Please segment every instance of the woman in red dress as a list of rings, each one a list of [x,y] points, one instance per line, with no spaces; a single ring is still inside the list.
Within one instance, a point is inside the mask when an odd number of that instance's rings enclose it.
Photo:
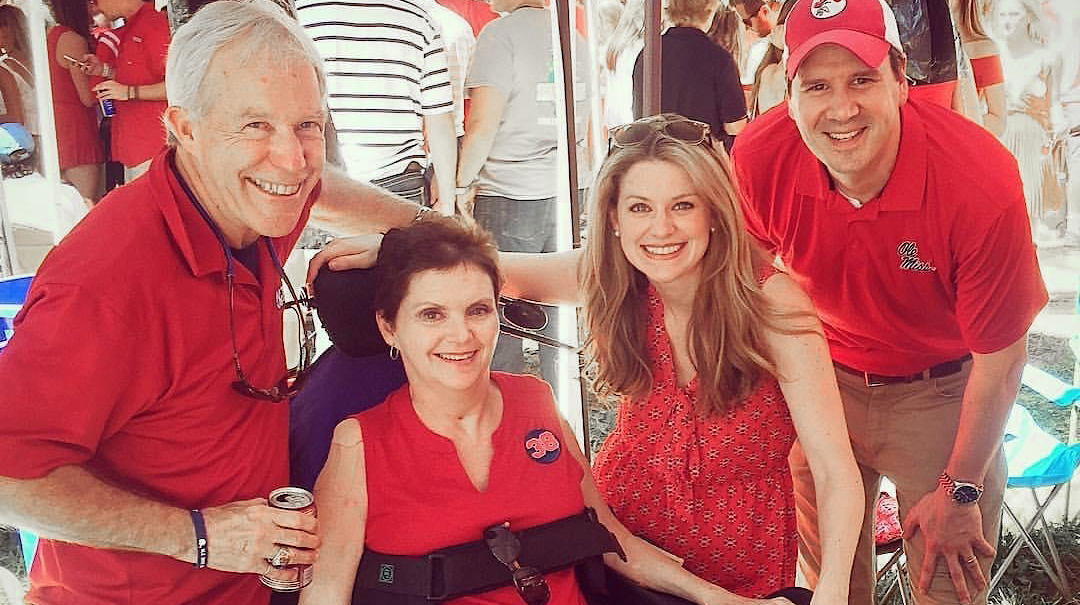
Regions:
[[[89,85],[87,76],[77,64],[64,57],[82,58],[88,51],[90,20],[87,2],[83,0],[51,0],[52,10],[57,23],[47,33],[47,43],[60,169],[62,179],[74,186],[91,205],[97,201],[103,152],[101,148],[96,116],[96,98]]]
[[[500,259],[509,279],[507,294],[543,301],[585,303],[588,351],[595,368],[594,390],[618,400],[618,422],[594,460],[593,472],[603,497],[624,528],[680,558],[685,568],[702,578],[685,596],[699,603],[743,603],[794,583],[797,549],[794,497],[787,457],[796,436],[808,454],[821,501],[823,560],[813,604],[847,603],[850,571],[863,509],[861,480],[852,455],[827,346],[810,300],[788,276],[775,270],[745,232],[727,155],[711,141],[708,126],[670,113],[641,120],[612,131],[611,150],[595,181],[585,251],[545,256],[505,255]],[[636,549],[627,546],[628,564],[612,561],[612,567],[646,586],[658,586],[649,566],[635,565]]]

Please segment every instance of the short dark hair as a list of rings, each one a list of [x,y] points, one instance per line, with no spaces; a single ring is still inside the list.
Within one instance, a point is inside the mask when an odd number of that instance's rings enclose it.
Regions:
[[[475,225],[467,225],[452,218],[435,215],[426,217],[403,228],[392,229],[384,235],[376,264],[377,283],[374,301],[374,311],[392,325],[413,278],[416,274],[429,270],[444,270],[462,266],[477,267],[489,275],[496,298],[503,283],[498,268],[496,247],[490,233]]]
[[[905,71],[906,63],[906,57],[899,49],[890,46],[888,56],[891,68],[895,77],[899,80],[904,80],[906,77]]]

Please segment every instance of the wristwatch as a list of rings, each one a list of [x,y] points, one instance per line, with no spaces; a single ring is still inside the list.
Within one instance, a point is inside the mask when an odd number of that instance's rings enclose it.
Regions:
[[[968,482],[958,481],[943,471],[938,480],[940,486],[944,489],[946,494],[956,503],[962,505],[969,505],[977,503],[984,490],[984,485]]]

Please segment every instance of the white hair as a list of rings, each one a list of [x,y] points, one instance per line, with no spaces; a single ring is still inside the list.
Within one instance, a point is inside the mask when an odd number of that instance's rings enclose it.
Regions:
[[[315,69],[321,95],[325,102],[326,78],[322,60],[308,34],[284,9],[270,0],[220,0],[208,3],[175,31],[168,50],[165,81],[168,105],[185,109],[193,118],[205,115],[213,102],[213,90],[208,90],[206,77],[215,56],[224,48],[243,65],[276,63],[284,70],[297,61],[311,65]],[[176,139],[170,131],[169,143],[175,145]]]

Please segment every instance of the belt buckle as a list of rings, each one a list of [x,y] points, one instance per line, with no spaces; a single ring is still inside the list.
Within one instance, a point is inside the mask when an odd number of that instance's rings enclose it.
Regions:
[[[449,595],[443,573],[445,568],[445,555],[436,552],[427,555],[428,563],[428,570],[430,574],[428,590],[427,600],[432,601],[441,601],[447,599]]]
[[[867,372],[863,372],[865,386],[872,388],[873,387],[884,386],[889,383],[881,381],[876,377],[878,376]]]

